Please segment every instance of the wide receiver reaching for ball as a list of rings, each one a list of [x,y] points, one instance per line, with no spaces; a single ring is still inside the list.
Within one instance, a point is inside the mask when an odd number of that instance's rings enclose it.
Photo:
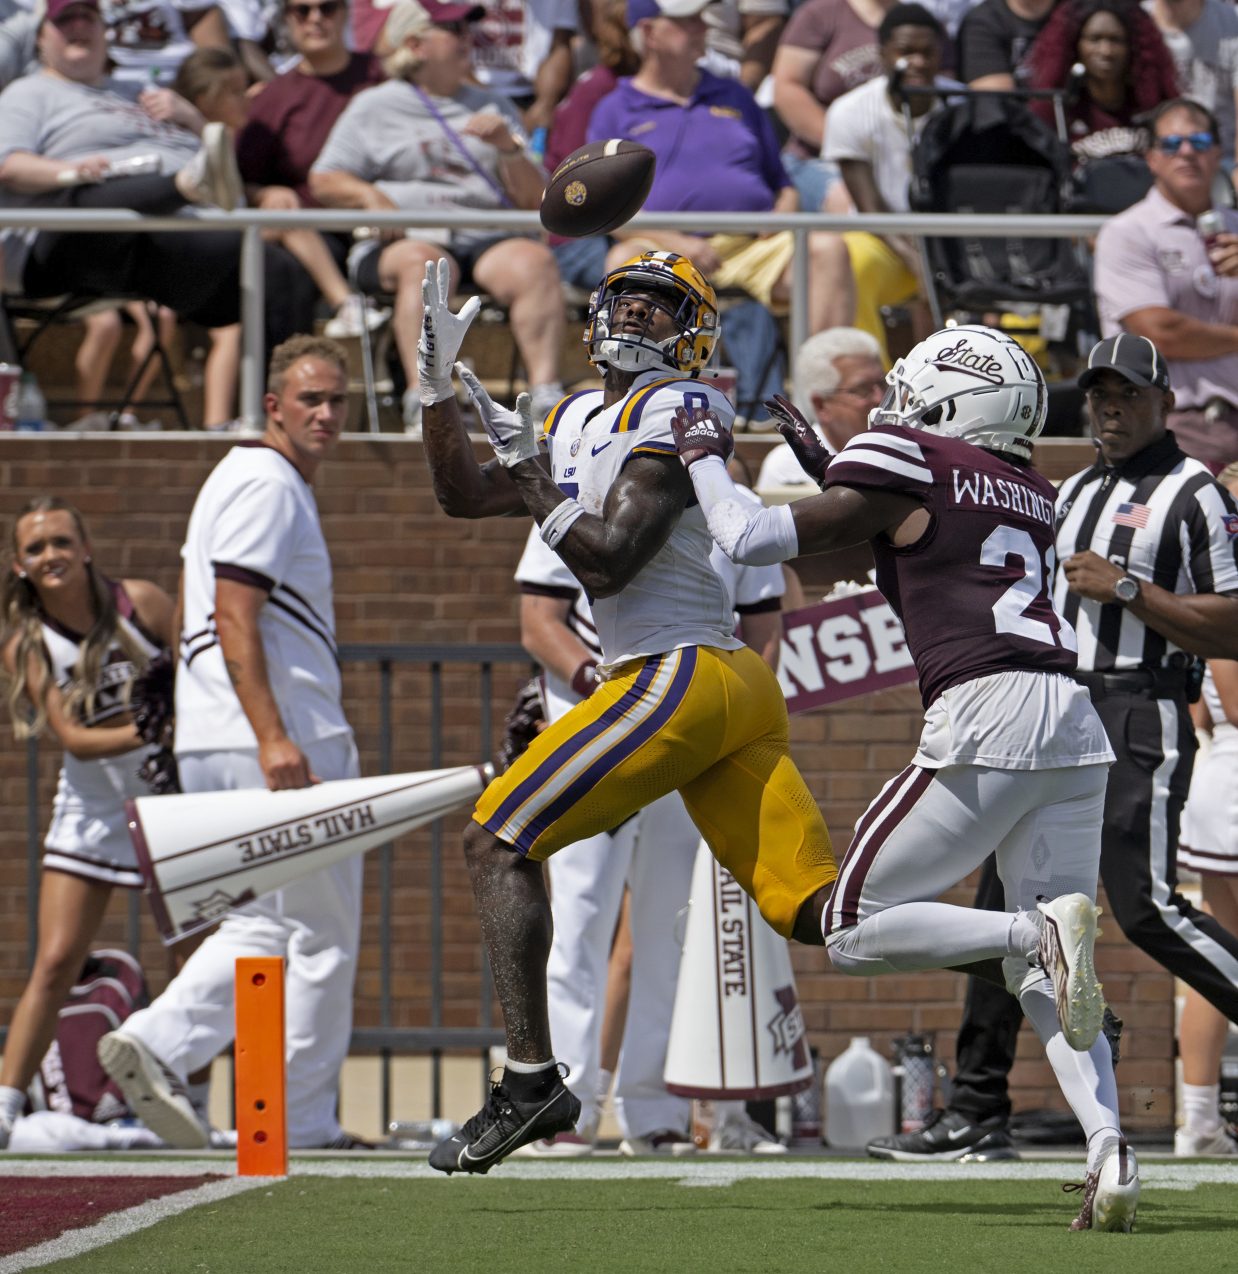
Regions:
[[[548,727],[481,797],[463,842],[506,1030],[507,1064],[485,1107],[430,1154],[430,1164],[443,1171],[485,1172],[522,1144],[572,1129],[580,1110],[552,1055],[545,993],[552,918],[540,863],[557,850],[615,827],[660,797],[676,789],[714,853],[756,900],[766,920],[782,935],[821,945],[820,916],[837,872],[825,823],[790,755],[785,701],[770,666],[735,637],[730,600],[709,559],[713,544],[670,434],[674,411],[702,407],[729,421],[733,410],[722,394],[695,378],[713,351],[718,329],[714,290],[686,257],[649,251],[607,275],[592,297],[584,338],[603,387],[567,396],[546,417],[543,450],[524,393],[513,411],[495,405],[469,370],[459,367],[497,458],[478,465],[451,388],[454,362],[477,302],[453,316],[447,304],[449,278],[443,263],[428,265],[420,356],[424,442],[440,505],[453,516],[484,517],[528,512],[590,597],[604,659],[601,679],[590,695]]]
[[[788,442],[824,494],[761,510],[737,497],[723,464],[732,442],[723,421],[705,408],[677,410],[674,435],[715,540],[737,562],[770,563],[869,541],[880,588],[902,621],[919,676],[927,723],[911,765],[887,784],[857,824],[823,923],[831,963],[839,972],[866,975],[946,967],[1003,955],[1006,979],[1042,1041],[1063,1093],[1087,1134],[1088,1160],[1082,1208],[1071,1229],[1130,1230],[1139,1190],[1135,1160],[1120,1132],[1111,1050],[1100,1031],[1104,1000],[1094,974],[1095,899],[1107,770],[1114,756],[1087,692],[1069,676],[1076,666],[1075,632],[1053,606],[1054,490],[1030,465],[1032,442],[1044,425],[1045,386],[1037,366],[1013,340],[992,328],[956,326],[923,341],[888,374],[889,392],[863,432],[831,458],[809,424],[784,400],[768,404]],[[985,912],[934,901],[995,852],[1010,912]]]

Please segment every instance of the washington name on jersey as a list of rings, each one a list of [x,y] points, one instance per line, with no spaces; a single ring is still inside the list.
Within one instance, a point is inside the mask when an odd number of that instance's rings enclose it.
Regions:
[[[900,549],[883,537],[873,540],[878,586],[903,624],[919,675],[922,698],[926,708],[951,686],[1009,670],[1070,673],[1077,667],[1075,631],[1054,607],[1051,594],[1055,565],[1053,487],[1043,476],[965,441],[899,426],[880,426],[854,437],[832,461],[826,475],[827,485],[887,491],[919,500],[932,519],[921,540]]]
[[[615,597],[589,599],[606,665],[614,666],[633,658],[658,654],[696,644],[734,650],[743,644],[733,634],[731,601],[721,580],[709,563],[713,542],[700,507],[692,498],[665,543]],[[602,515],[606,496],[628,462],[639,456],[677,457],[670,421],[679,407],[713,409],[727,426],[735,414],[723,393],[697,380],[650,372],[639,375],[623,400],[605,408],[601,389],[566,396],[548,415],[544,428],[554,481],[565,494],[577,500],[588,514]]]

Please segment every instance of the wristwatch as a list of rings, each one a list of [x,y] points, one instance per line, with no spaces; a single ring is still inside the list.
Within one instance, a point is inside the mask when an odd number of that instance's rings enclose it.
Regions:
[[[1125,606],[1137,600],[1140,594],[1141,586],[1139,579],[1128,574],[1119,578],[1113,585],[1113,592],[1116,599],[1119,603]]]

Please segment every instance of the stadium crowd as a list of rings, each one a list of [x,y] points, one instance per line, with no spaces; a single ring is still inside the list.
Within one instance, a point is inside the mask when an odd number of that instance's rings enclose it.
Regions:
[[[1034,142],[1047,169],[1066,152],[1074,187],[1066,202],[1050,182],[1016,199],[1017,211],[1122,210],[1144,197],[1154,178],[1145,159],[1150,111],[1182,94],[1199,103],[1208,123],[1183,135],[1179,148],[1218,166],[1212,202],[1230,205],[1238,80],[1238,9],[1228,0],[979,0],[928,0],[926,4],[864,0],[544,0],[521,4],[319,2],[122,0],[1,0],[0,18],[0,207],[122,208],[169,214],[188,203],[285,211],[301,207],[480,210],[537,207],[548,169],[586,139],[622,135],[651,146],[659,163],[647,210],[680,212],[897,211],[928,206],[913,197],[921,136],[959,87],[1041,94],[1007,108],[1042,121]],[[298,331],[346,339],[392,324],[405,428],[420,429],[415,356],[423,263],[447,248],[456,289],[481,292],[502,306],[540,414],[559,397],[565,284],[591,291],[607,268],[649,245],[688,254],[724,294],[720,361],[736,368],[741,417],[763,418],[762,399],[782,387],[778,322],[790,302],[791,235],[619,231],[612,239],[558,241],[464,230],[401,233],[282,231],[265,244],[268,350]],[[76,399],[96,401],[126,313],[148,345],[152,320],[135,299],[158,301],[161,333],[181,318],[209,331],[201,424],[212,430],[236,425],[239,237],[212,230],[168,243],[156,235],[97,238],[17,229],[0,233],[6,296],[40,299],[72,291],[116,302],[86,320]],[[854,325],[876,337],[886,363],[931,328],[921,248],[910,236],[810,234],[808,331]],[[1085,297],[1063,341],[1030,334],[1026,344],[1052,378],[1072,376],[1080,338],[1110,325]],[[1029,327],[1028,305],[1002,322],[1017,333]],[[93,428],[102,418],[90,409],[69,424]],[[177,271],[163,268],[169,250],[181,253]]]

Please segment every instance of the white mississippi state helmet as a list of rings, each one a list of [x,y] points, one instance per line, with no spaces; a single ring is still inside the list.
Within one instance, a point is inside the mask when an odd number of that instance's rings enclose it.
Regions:
[[[907,356],[897,362],[886,378],[889,388],[880,407],[870,413],[869,425],[897,424],[963,440],[1026,460],[1032,455],[1032,443],[1043,428],[1047,407],[1046,383],[1034,360],[1015,340],[999,330],[979,325],[944,328],[918,344]]]
[[[590,362],[632,372],[660,369],[693,376],[708,364],[720,332],[716,294],[711,284],[687,257],[669,252],[645,251],[609,273],[592,295],[583,337]],[[614,309],[622,294],[639,290],[659,299],[658,308],[665,310],[675,320],[675,332],[658,342],[647,332],[652,316],[648,317],[643,331],[622,332],[614,325]]]

